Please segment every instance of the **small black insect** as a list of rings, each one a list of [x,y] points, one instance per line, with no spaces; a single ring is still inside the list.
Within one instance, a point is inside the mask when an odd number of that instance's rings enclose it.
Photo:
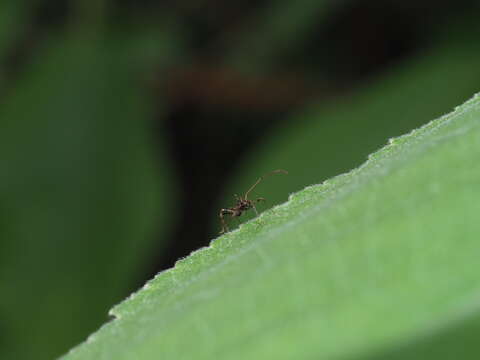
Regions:
[[[258,214],[255,203],[262,201],[265,201],[265,199],[260,197],[255,200],[249,200],[248,195],[264,178],[270,175],[279,173],[288,174],[288,172],[284,170],[279,169],[268,173],[262,176],[249,188],[243,197],[236,195],[235,196],[237,202],[234,207],[229,208],[221,209],[219,215],[222,226],[220,233],[221,234],[229,231],[227,224],[224,217],[226,215],[230,215],[231,218],[237,217],[241,216],[243,212],[253,208],[257,216]]]

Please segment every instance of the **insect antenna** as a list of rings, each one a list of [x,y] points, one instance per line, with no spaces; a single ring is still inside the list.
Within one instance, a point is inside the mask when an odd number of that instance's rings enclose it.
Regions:
[[[250,192],[265,178],[271,175],[279,173],[288,174],[288,173],[286,170],[278,169],[265,174],[258,179],[247,191],[245,194],[244,199],[247,199]]]

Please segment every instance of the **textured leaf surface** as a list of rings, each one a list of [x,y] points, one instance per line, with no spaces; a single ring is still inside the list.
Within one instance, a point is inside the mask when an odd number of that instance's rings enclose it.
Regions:
[[[391,140],[390,145],[371,155],[364,165],[348,173],[291,195],[289,201],[266,212],[232,232],[214,240],[211,245],[178,262],[173,269],[161,273],[141,290],[110,311],[114,318],[84,343],[67,354],[63,359],[311,359],[366,359],[376,355],[403,358],[447,358],[461,348],[464,358],[472,358],[477,352],[472,332],[480,326],[478,259],[480,252],[479,192],[480,174],[480,97],[477,96],[451,113],[405,136]]]

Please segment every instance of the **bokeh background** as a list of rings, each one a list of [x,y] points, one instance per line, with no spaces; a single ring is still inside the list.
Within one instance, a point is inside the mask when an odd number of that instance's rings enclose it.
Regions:
[[[480,30],[478,22],[480,6],[477,1],[383,0],[259,0],[255,1],[185,0],[166,1],[109,0],[86,1],[46,0],[2,0],[0,8],[0,359],[51,359],[62,354],[108,320],[108,309],[162,270],[171,267],[176,260],[207,244],[219,232],[218,209],[233,204],[233,194],[244,192],[261,174],[277,168],[288,169],[289,176],[273,176],[258,186],[255,193],[268,199],[262,210],[287,199],[289,194],[360,165],[369,154],[389,140],[449,111],[480,89]]]

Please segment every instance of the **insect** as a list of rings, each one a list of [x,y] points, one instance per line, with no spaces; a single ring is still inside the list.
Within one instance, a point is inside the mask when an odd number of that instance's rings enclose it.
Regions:
[[[243,212],[253,208],[258,217],[258,212],[255,206],[255,204],[261,201],[265,201],[265,199],[260,197],[255,200],[248,199],[248,194],[266,177],[275,174],[281,173],[286,174],[289,173],[285,170],[278,169],[270,172],[260,177],[247,191],[243,197],[235,194],[236,202],[235,206],[229,208],[225,208],[220,210],[219,216],[222,226],[220,233],[221,234],[229,231],[226,221],[225,216],[229,214],[231,218],[242,216]]]

